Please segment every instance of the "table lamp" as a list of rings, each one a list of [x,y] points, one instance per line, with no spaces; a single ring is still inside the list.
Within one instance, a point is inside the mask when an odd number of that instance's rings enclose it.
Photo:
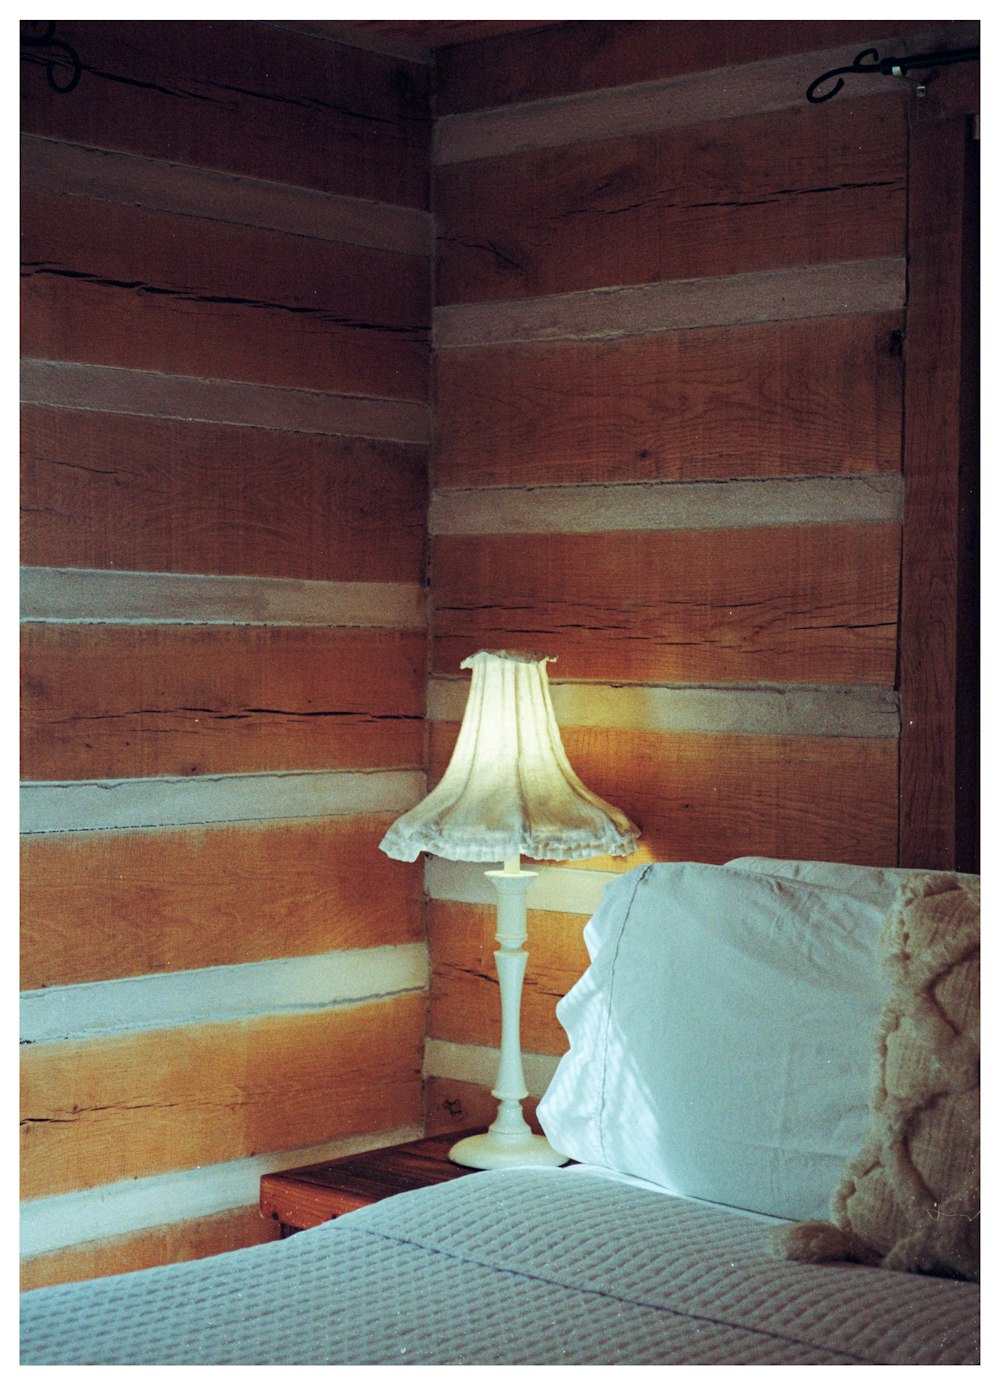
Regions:
[[[625,815],[588,790],[576,776],[566,756],[552,707],[546,668],[550,657],[507,651],[479,651],[460,665],[473,671],[469,696],[453,755],[440,782],[424,800],[394,822],[379,845],[392,858],[413,862],[423,850],[454,861],[503,862],[503,869],[485,871],[497,892],[496,962],[501,1001],[501,1040],[498,1076],[492,1093],[499,1101],[497,1117],[486,1133],[461,1140],[448,1152],[453,1162],[479,1169],[526,1165],[559,1165],[567,1161],[543,1137],[532,1134],[520,1106],[526,1094],[520,1043],[521,992],[527,959],[526,893],[537,873],[520,869],[521,853],[537,860],[576,860],[601,855],[626,855],[635,849],[639,831]]]

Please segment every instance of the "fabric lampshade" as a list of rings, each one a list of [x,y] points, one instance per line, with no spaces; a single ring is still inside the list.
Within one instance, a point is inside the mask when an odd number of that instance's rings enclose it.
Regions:
[[[424,851],[449,859],[476,862],[497,862],[521,855],[540,860],[582,859],[599,855],[626,855],[635,849],[639,831],[624,814],[584,787],[566,758],[552,706],[546,668],[550,657],[507,651],[479,651],[460,665],[473,671],[469,697],[453,756],[439,784],[425,799],[390,826],[380,848],[394,859],[411,861]]]

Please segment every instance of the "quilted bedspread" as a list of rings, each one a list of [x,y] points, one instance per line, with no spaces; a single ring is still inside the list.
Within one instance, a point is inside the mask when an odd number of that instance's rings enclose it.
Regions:
[[[767,1227],[758,1220],[579,1170],[503,1170],[405,1194],[287,1239],[203,1260],[88,1282],[36,1290],[22,1296],[22,1363],[27,1364],[974,1364],[978,1361],[979,1290],[972,1284],[849,1265],[801,1265],[777,1259],[767,1249]]]

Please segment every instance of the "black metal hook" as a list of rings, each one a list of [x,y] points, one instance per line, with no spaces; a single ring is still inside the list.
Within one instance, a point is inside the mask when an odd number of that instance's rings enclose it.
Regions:
[[[978,47],[959,50],[902,57],[890,57],[879,59],[877,49],[867,49],[858,54],[850,65],[830,70],[813,81],[805,93],[811,103],[818,104],[829,100],[839,92],[844,85],[844,75],[863,74],[879,74],[885,76],[905,77],[910,70],[928,68],[968,61],[978,60],[980,55]],[[818,95],[816,90],[835,77],[836,81],[830,90]]]
[[[878,71],[878,55],[876,49],[868,49],[858,54],[849,66],[833,69],[823,74],[812,82],[806,92],[807,100],[815,104],[825,102],[837,94],[845,86],[843,74]],[[815,94],[817,89],[833,78],[837,79],[834,86],[828,91],[819,95]],[[864,60],[870,56],[873,60],[873,66],[864,66]]]
[[[51,49],[56,51],[47,57],[32,58],[31,60],[45,63],[47,79],[51,89],[61,94],[69,93],[78,85],[82,72],[82,64],[76,51],[66,42],[55,39],[55,21],[23,21],[21,28],[21,47]],[[31,24],[42,24],[42,32],[36,36],[26,32],[26,26]],[[61,82],[57,80],[56,73],[64,73],[67,61],[69,65],[69,77]]]

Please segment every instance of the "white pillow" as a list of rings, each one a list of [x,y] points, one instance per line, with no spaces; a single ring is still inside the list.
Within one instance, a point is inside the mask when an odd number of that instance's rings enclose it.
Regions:
[[[795,1220],[827,1217],[830,1191],[868,1127],[871,1053],[885,988],[875,959],[885,909],[862,894],[736,868],[685,863],[642,866],[612,883],[584,933],[592,964],[556,1009],[571,1042],[537,1111],[552,1145],[569,1157],[652,1181],[674,1192]]]
[[[914,868],[876,867],[837,863],[748,856],[728,861],[725,867],[778,876],[846,890],[869,898],[887,912],[902,882],[916,873],[930,873]]]

